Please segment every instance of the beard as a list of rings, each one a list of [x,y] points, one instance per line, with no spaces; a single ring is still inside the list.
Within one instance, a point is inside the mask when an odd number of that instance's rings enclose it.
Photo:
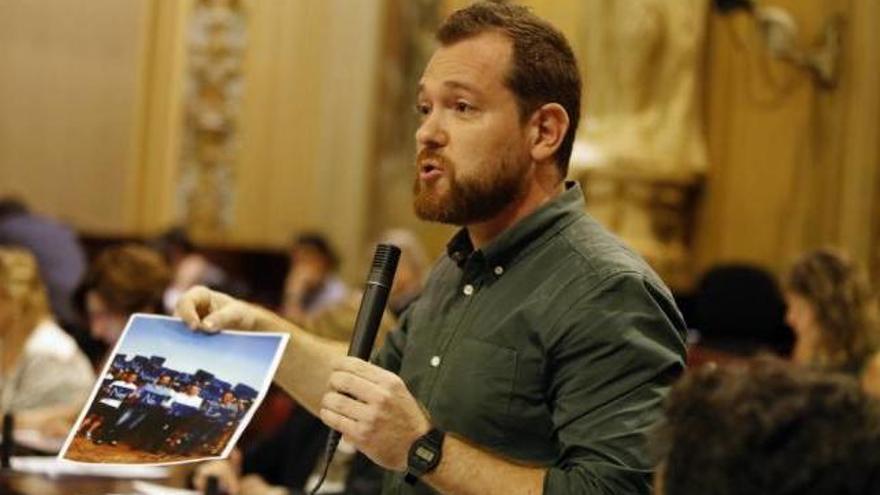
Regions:
[[[414,199],[413,204],[416,215],[423,220],[462,226],[486,221],[496,216],[506,207],[520,198],[525,192],[526,177],[529,161],[512,153],[506,154],[483,174],[469,177],[456,178],[454,164],[437,154],[424,150],[419,154],[418,161],[429,158],[440,163],[445,173],[448,186],[447,191],[440,190],[442,178],[430,184],[423,184],[417,174],[413,186]]]

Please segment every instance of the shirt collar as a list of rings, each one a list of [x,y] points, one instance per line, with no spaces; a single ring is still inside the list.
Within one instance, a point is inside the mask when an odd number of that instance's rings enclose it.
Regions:
[[[581,187],[575,181],[567,181],[563,192],[540,207],[510,227],[476,253],[484,258],[489,266],[506,266],[528,246],[540,238],[548,238],[581,216],[585,209],[585,203]],[[475,252],[466,228],[462,228],[455,234],[447,245],[447,255],[461,268]]]

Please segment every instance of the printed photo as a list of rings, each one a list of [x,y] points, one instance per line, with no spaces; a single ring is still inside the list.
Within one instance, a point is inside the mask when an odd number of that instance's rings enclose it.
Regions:
[[[140,314],[131,318],[75,426],[68,436],[59,458],[70,461],[109,464],[170,464],[226,457],[250,420],[270,385],[288,338],[286,334],[225,331],[213,335],[191,331],[180,319]]]

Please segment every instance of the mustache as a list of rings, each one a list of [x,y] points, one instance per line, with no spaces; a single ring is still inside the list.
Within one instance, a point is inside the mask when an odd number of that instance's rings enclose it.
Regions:
[[[451,161],[441,154],[429,148],[425,148],[418,152],[416,162],[417,167],[426,161],[430,161],[436,164],[436,166],[445,170],[449,170],[453,164]]]

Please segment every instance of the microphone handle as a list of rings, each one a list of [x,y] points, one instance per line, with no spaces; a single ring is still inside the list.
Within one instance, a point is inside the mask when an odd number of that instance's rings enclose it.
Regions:
[[[387,302],[390,289],[379,283],[371,281],[367,283],[354,325],[352,339],[348,351],[348,355],[368,360],[370,356]]]

